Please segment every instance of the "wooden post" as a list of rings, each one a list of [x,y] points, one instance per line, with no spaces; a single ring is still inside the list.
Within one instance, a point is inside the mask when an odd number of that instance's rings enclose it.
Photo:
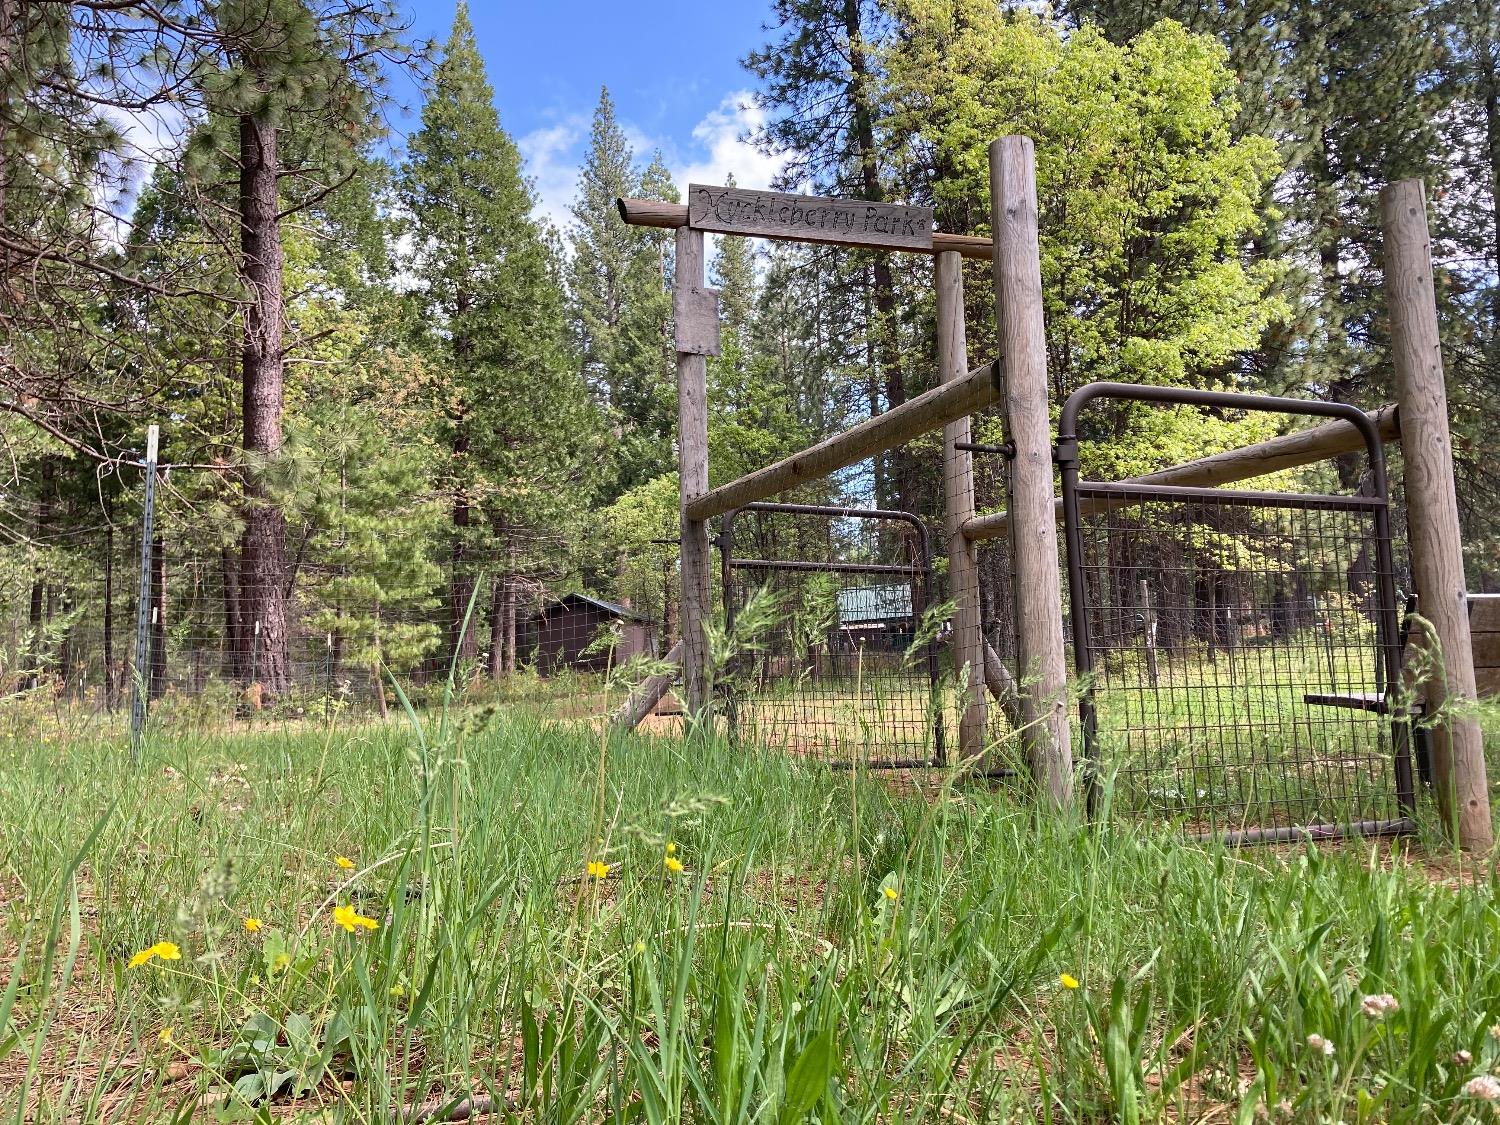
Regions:
[[[627,699],[611,717],[612,726],[620,732],[632,730],[649,714],[654,710],[670,689],[677,675],[676,667],[681,661],[683,645],[679,639],[666,654],[664,663],[675,666],[668,670],[651,676],[634,688]]]
[[[1251,445],[1227,451],[1126,479],[1124,483],[1181,487],[1210,487],[1250,479],[1288,468],[1314,463],[1345,453],[1365,452],[1365,436],[1351,422],[1338,420]],[[1003,511],[976,517],[965,525],[965,535],[976,541],[1006,537],[1009,533],[1009,514]],[[1396,407],[1388,404],[1368,414],[1384,442],[1400,440]],[[1108,511],[1132,502],[1107,498],[1080,499],[1080,514]],[[1061,501],[1055,505],[1056,518],[1062,520]]]
[[[1007,135],[989,146],[995,308],[1007,431],[1015,450],[1011,470],[1010,518],[1019,661],[1028,755],[1044,791],[1057,806],[1070,806],[1073,798],[1073,763],[1067,700],[1058,545],[1054,512],[1053,457],[1040,267],[1034,145],[1028,137]]]
[[[974,515],[974,484],[971,452],[954,447],[970,441],[971,427],[968,415],[947,422],[943,430],[944,502],[944,533],[946,541],[950,590],[955,604],[952,637],[955,675],[960,677],[959,752],[967,759],[984,753],[987,721],[984,666],[984,641],[980,608],[976,546],[962,534],[963,525]],[[940,382],[947,383],[962,379],[968,371],[961,256],[956,251],[944,251],[935,257],[938,370]]]
[[[867,419],[804,450],[713,489],[690,505],[688,515],[695,519],[706,519],[763,499],[810,480],[816,480],[966,416],[999,399],[992,365],[985,364],[950,382],[934,387],[890,410]]]
[[[710,558],[706,520],[688,518],[687,506],[708,492],[706,377],[706,351],[690,339],[700,335],[701,324],[687,322],[701,310],[695,295],[704,292],[704,237],[702,232],[679,226],[675,241],[674,312],[676,317],[679,469],[681,514],[681,607],[683,676],[690,716],[697,717],[708,704],[707,638],[705,628],[711,609]]]
[[[1446,393],[1440,346],[1423,183],[1409,178],[1386,187],[1381,193],[1386,289],[1403,452],[1411,556],[1420,614],[1432,623],[1441,649],[1441,670],[1426,686],[1428,706],[1441,716],[1432,736],[1432,776],[1441,812],[1458,844],[1468,851],[1487,852],[1493,841],[1481,732],[1473,707],[1476,690]]]

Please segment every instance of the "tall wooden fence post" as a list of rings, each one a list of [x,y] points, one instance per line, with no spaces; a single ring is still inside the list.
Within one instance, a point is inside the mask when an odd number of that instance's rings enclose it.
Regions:
[[[1014,443],[1009,510],[1016,604],[1017,637],[1027,751],[1043,790],[1057,806],[1070,806],[1073,798],[1073,762],[1066,694],[1066,676],[1055,505],[1053,452],[1040,269],[1034,145],[1030,138],[1012,135],[998,139],[989,146],[994,283],[999,359],[1009,440]]]
[[[968,759],[984,753],[987,714],[984,672],[984,642],[979,596],[976,545],[963,535],[963,526],[974,514],[974,484],[971,452],[955,446],[971,440],[970,417],[964,416],[945,424],[943,431],[944,502],[944,534],[947,550],[949,585],[955,605],[952,636],[955,675],[960,677],[960,701],[959,744],[961,754]],[[945,383],[963,378],[968,372],[961,255],[953,250],[936,254],[935,267],[939,379]]]
[[[687,506],[708,492],[706,377],[706,355],[717,351],[717,310],[713,292],[704,289],[704,233],[684,226],[677,229],[674,286],[674,317],[676,324],[679,466],[681,517],[681,612],[683,676],[690,716],[699,716],[709,701],[706,624],[711,611],[710,552],[706,521],[689,519]]]
[[[1431,622],[1441,647],[1441,668],[1426,687],[1428,706],[1442,716],[1432,733],[1432,775],[1441,813],[1460,847],[1485,852],[1494,843],[1481,732],[1473,707],[1476,689],[1450,431],[1422,180],[1409,178],[1386,187],[1381,193],[1387,295],[1404,468],[1411,556],[1420,614]]]

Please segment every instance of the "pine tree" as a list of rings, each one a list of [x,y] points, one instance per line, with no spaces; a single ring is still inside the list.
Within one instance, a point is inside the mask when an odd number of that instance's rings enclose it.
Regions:
[[[415,243],[411,269],[419,284],[416,294],[426,345],[447,377],[442,388],[442,439],[448,451],[452,526],[449,647],[455,659],[476,655],[475,628],[462,629],[478,581],[477,553],[485,548],[499,549],[504,574],[499,595],[514,582],[512,548],[523,531],[543,526],[559,508],[585,500],[590,492],[583,465],[593,454],[588,437],[589,421],[581,378],[566,357],[560,276],[555,251],[532,216],[534,203],[515,143],[501,126],[465,5],[460,5],[442,58],[433,75],[419,133],[413,137],[399,187]]]
[[[569,279],[575,346],[596,399],[606,407],[618,432],[609,496],[614,497],[666,471],[671,466],[672,434],[675,427],[675,361],[670,335],[673,232],[628,226],[619,219],[614,200],[625,195],[675,201],[679,195],[658,152],[643,173],[635,172],[633,154],[616,119],[608,90],[603,91],[594,115],[590,145],[581,170],[571,229],[572,257]]]

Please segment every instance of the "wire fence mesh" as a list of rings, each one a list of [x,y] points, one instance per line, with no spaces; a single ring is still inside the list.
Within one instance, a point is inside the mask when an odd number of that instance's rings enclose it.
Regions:
[[[946,752],[946,727],[940,707],[940,625],[934,615],[932,567],[925,526],[907,514],[861,509],[769,504],[752,505],[730,516],[722,541],[723,583],[729,630],[743,633],[752,611],[767,622],[757,635],[747,637],[726,675],[723,687],[737,736],[771,747],[834,764],[903,769],[943,763]]]

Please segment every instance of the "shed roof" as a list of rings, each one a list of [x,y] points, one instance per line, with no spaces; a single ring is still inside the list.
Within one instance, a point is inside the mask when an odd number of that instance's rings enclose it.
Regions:
[[[546,605],[541,611],[543,616],[549,615],[557,610],[571,607],[575,609],[579,602],[595,608],[611,616],[624,618],[648,624],[653,623],[651,619],[625,606],[577,592],[566,595]]]

